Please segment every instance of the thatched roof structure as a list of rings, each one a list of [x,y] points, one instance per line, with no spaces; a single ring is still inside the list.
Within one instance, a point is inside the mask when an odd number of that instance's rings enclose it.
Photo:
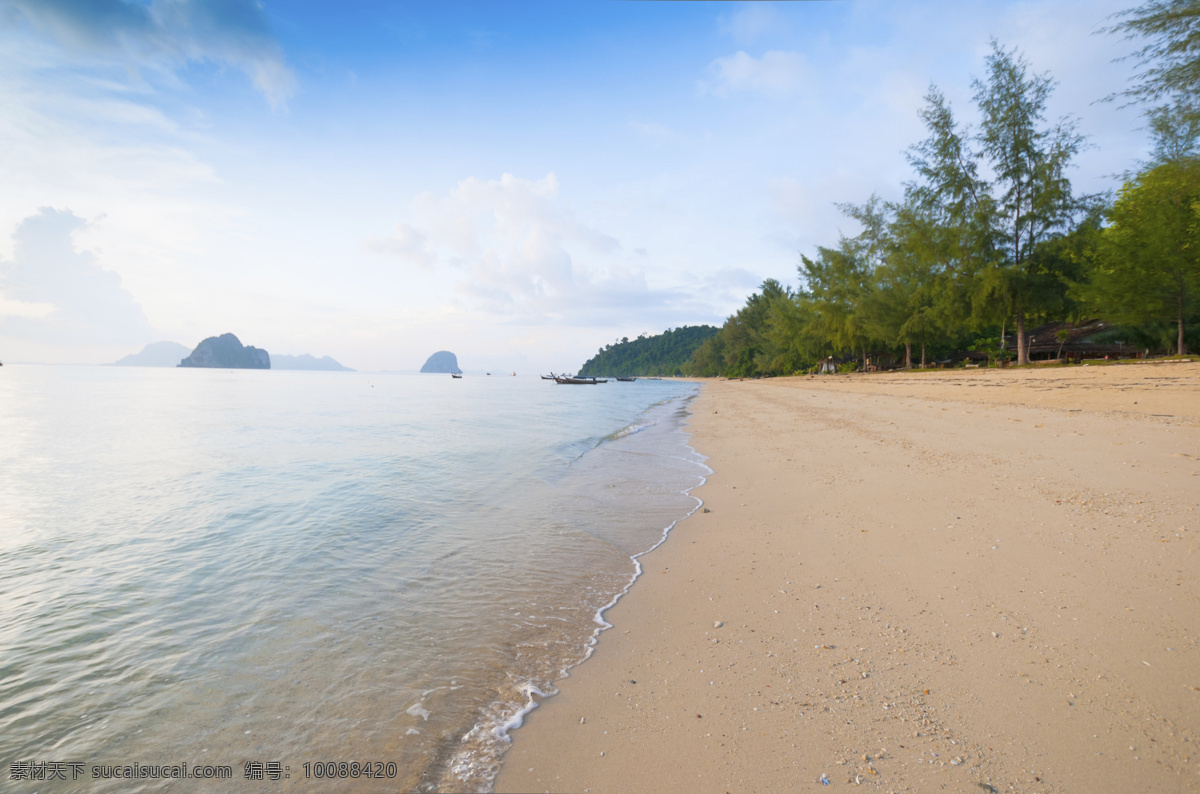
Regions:
[[[1113,328],[1108,322],[1093,319],[1076,324],[1064,322],[1049,323],[1033,329],[1028,333],[1028,347],[1030,359],[1052,359],[1060,357],[1061,345],[1061,357],[1072,358],[1134,357],[1143,350],[1122,340],[1112,340],[1105,338]],[[1060,331],[1065,331],[1065,340],[1061,342],[1058,335]]]

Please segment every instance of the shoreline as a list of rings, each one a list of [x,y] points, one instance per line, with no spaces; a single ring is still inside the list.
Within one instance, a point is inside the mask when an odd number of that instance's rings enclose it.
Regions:
[[[694,492],[708,509],[678,523],[665,543],[640,558],[645,574],[604,616],[615,630],[604,632],[590,659],[556,684],[560,692],[529,714],[505,756],[495,791],[822,790],[821,779],[898,791],[995,786],[996,790],[1195,790],[1200,787],[1195,754],[1200,735],[1200,525],[1200,364],[1176,366],[915,373],[708,383],[693,403],[691,446],[708,457],[713,474]]]
[[[560,691],[560,684],[571,677],[572,672],[592,658],[603,634],[615,627],[604,616],[630,593],[633,587],[645,572],[640,560],[666,543],[672,531],[702,508],[703,502],[692,493],[704,485],[712,471],[705,463],[706,458],[688,444],[687,448],[695,455],[694,463],[705,470],[706,474],[698,474],[699,482],[680,491],[684,495],[695,499],[695,505],[684,515],[671,521],[662,528],[660,536],[648,549],[629,555],[629,560],[634,564],[634,571],[629,581],[622,589],[615,593],[609,602],[597,608],[592,618],[595,627],[586,643],[583,657],[561,669],[559,678],[550,683],[549,692],[543,692],[535,686],[529,686],[526,703],[490,731],[503,740],[511,740],[511,735],[523,726],[527,718],[546,701],[555,697]],[[689,397],[673,398],[668,403],[681,398],[685,409],[690,413],[691,404],[699,396],[699,392]],[[624,433],[631,425],[606,438],[609,440],[618,440],[633,433]],[[675,429],[676,433],[688,436],[686,423]]]

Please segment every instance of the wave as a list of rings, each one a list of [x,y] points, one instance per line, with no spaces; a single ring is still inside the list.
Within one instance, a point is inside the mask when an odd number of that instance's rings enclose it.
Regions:
[[[672,429],[684,435],[683,448],[688,452],[687,463],[697,465],[703,472],[693,474],[696,481],[676,493],[689,497],[694,502],[684,513],[664,526],[650,546],[627,556],[634,569],[626,582],[591,617],[593,628],[583,644],[582,651],[563,664],[549,680],[536,681],[528,677],[511,675],[504,693],[486,706],[476,722],[459,740],[460,746],[449,761],[447,772],[450,780],[443,780],[443,784],[468,785],[482,792],[489,792],[503,762],[501,757],[511,744],[511,732],[522,725],[527,715],[539,706],[541,702],[560,692],[554,682],[569,677],[571,670],[591,658],[602,634],[613,626],[603,616],[631,590],[644,571],[640,558],[660,547],[679,523],[692,515],[703,506],[703,501],[690,493],[705,483],[712,470],[703,462],[707,459],[686,443],[686,421],[690,414],[690,405],[696,393],[654,403],[633,422],[601,439],[593,448],[632,437],[651,429],[664,428],[663,419],[678,419],[678,425]],[[680,406],[665,416],[661,408],[675,404]]]

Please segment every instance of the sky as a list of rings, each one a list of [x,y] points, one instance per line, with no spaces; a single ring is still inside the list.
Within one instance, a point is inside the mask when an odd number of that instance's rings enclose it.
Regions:
[[[1133,43],[1097,31],[1131,0],[684,2],[577,0],[570,2],[376,2],[291,0],[0,0],[0,361],[103,364],[163,339],[190,345],[225,331],[274,353],[328,355],[359,370],[416,370],[435,350],[452,350],[465,370],[570,371],[613,340],[685,325],[722,323],[766,277],[796,285],[799,257],[858,229],[835,205],[898,198],[912,175],[904,153],[926,135],[917,113],[931,84],[941,89],[964,124],[976,121],[971,89],[995,40],[1056,80],[1047,121],[1070,115],[1089,142],[1070,175],[1078,192],[1112,191],[1150,150],[1141,109],[1100,100],[1129,84]]]

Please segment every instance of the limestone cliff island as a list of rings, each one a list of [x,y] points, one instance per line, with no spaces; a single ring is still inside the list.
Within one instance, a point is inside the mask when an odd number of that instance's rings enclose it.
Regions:
[[[171,341],[161,341],[148,344],[138,353],[128,355],[108,366],[165,367],[177,367],[182,359],[189,355],[191,348],[187,346]]]
[[[420,370],[421,373],[442,373],[461,374],[461,370],[458,365],[457,359],[454,353],[447,351],[438,351],[430,356]]]
[[[345,366],[328,355],[318,358],[310,354],[291,355],[281,354],[270,354],[270,361],[271,369],[276,370],[336,371],[354,372],[353,369]]]
[[[200,342],[190,355],[180,362],[179,367],[232,368],[269,369],[271,365],[269,353],[265,350],[250,346],[244,346],[234,334],[226,333],[219,336],[207,338]]]

